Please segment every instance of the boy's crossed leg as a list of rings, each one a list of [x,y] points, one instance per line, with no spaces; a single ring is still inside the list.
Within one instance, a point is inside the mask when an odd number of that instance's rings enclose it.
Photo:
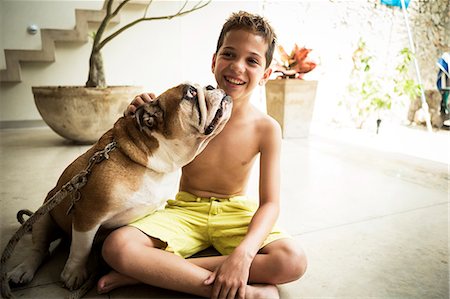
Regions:
[[[204,282],[215,268],[219,266],[228,257],[224,256],[216,256],[185,259],[174,254],[160,249],[166,245],[162,241],[149,237],[134,227],[124,227],[113,232],[104,243],[103,255],[108,264],[120,272],[112,271],[101,278],[98,283],[98,291],[103,294],[121,286],[135,284],[140,282],[167,289],[188,293],[205,297],[210,297],[212,285],[205,285]],[[297,250],[290,239],[282,239],[273,242],[264,247],[254,259],[250,268],[249,283],[253,284],[246,287],[246,298],[279,298],[278,292],[275,285],[295,280],[302,276],[306,268],[306,259],[302,251]]]

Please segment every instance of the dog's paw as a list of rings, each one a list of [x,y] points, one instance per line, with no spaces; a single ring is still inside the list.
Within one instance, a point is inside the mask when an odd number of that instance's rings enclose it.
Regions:
[[[66,265],[62,273],[61,274],[61,278],[65,286],[70,290],[74,290],[79,288],[87,278],[88,274],[86,269],[82,266],[75,267],[73,268]]]
[[[8,274],[9,281],[15,284],[25,284],[29,283],[33,279],[36,269],[31,265],[29,263],[23,262],[17,266],[10,272]]]

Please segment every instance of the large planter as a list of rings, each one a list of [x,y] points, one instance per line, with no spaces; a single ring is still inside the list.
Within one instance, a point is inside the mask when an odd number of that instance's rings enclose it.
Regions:
[[[63,137],[78,143],[90,144],[95,142],[105,132],[110,129],[116,120],[122,115],[124,111],[135,95],[142,93],[143,88],[134,86],[115,86],[104,88],[89,88],[78,86],[50,86],[46,87],[32,87],[36,106],[46,124],[58,134]]]
[[[311,81],[295,79],[277,79],[266,82],[266,99],[267,113],[278,121],[282,129],[283,138],[305,138],[309,136],[310,126],[312,120],[318,81]]]

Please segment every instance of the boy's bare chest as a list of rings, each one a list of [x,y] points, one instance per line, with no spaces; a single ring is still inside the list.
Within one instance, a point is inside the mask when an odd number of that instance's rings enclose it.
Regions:
[[[211,140],[207,147],[190,163],[183,168],[181,182],[180,186],[181,190],[187,191],[202,196],[212,196],[238,194],[245,192],[245,186],[251,171],[256,156],[259,152],[259,144],[252,125],[244,126],[235,126],[227,127],[227,125],[221,133]]]
[[[229,169],[233,169],[237,170],[242,167],[245,169],[252,162],[259,151],[257,138],[252,125],[246,126],[238,124],[230,127],[225,127],[223,131],[211,141],[201,154],[191,163],[199,167],[202,167]]]

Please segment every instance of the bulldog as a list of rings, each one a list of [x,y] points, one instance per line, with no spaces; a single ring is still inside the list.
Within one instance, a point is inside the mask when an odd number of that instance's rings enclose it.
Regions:
[[[182,84],[166,91],[153,101],[138,108],[134,115],[119,118],[111,130],[107,131],[90,149],[75,160],[64,170],[55,187],[48,194],[44,202],[48,200],[68,182],[88,165],[90,158],[114,140],[117,148],[108,153],[109,157],[93,167],[85,186],[80,189],[76,201],[69,195],[49,213],[43,216],[32,227],[33,250],[29,256],[8,274],[9,281],[22,284],[32,280],[37,269],[49,251],[49,244],[58,237],[54,232],[59,228],[71,237],[70,254],[61,275],[64,285],[71,290],[78,288],[87,278],[87,261],[95,236],[100,228],[112,229],[125,225],[150,213],[163,205],[167,198],[165,185],[174,178],[170,175],[191,161],[205,148],[209,141],[221,131],[231,115],[232,101],[223,91],[210,86],[202,88],[197,85]]]

